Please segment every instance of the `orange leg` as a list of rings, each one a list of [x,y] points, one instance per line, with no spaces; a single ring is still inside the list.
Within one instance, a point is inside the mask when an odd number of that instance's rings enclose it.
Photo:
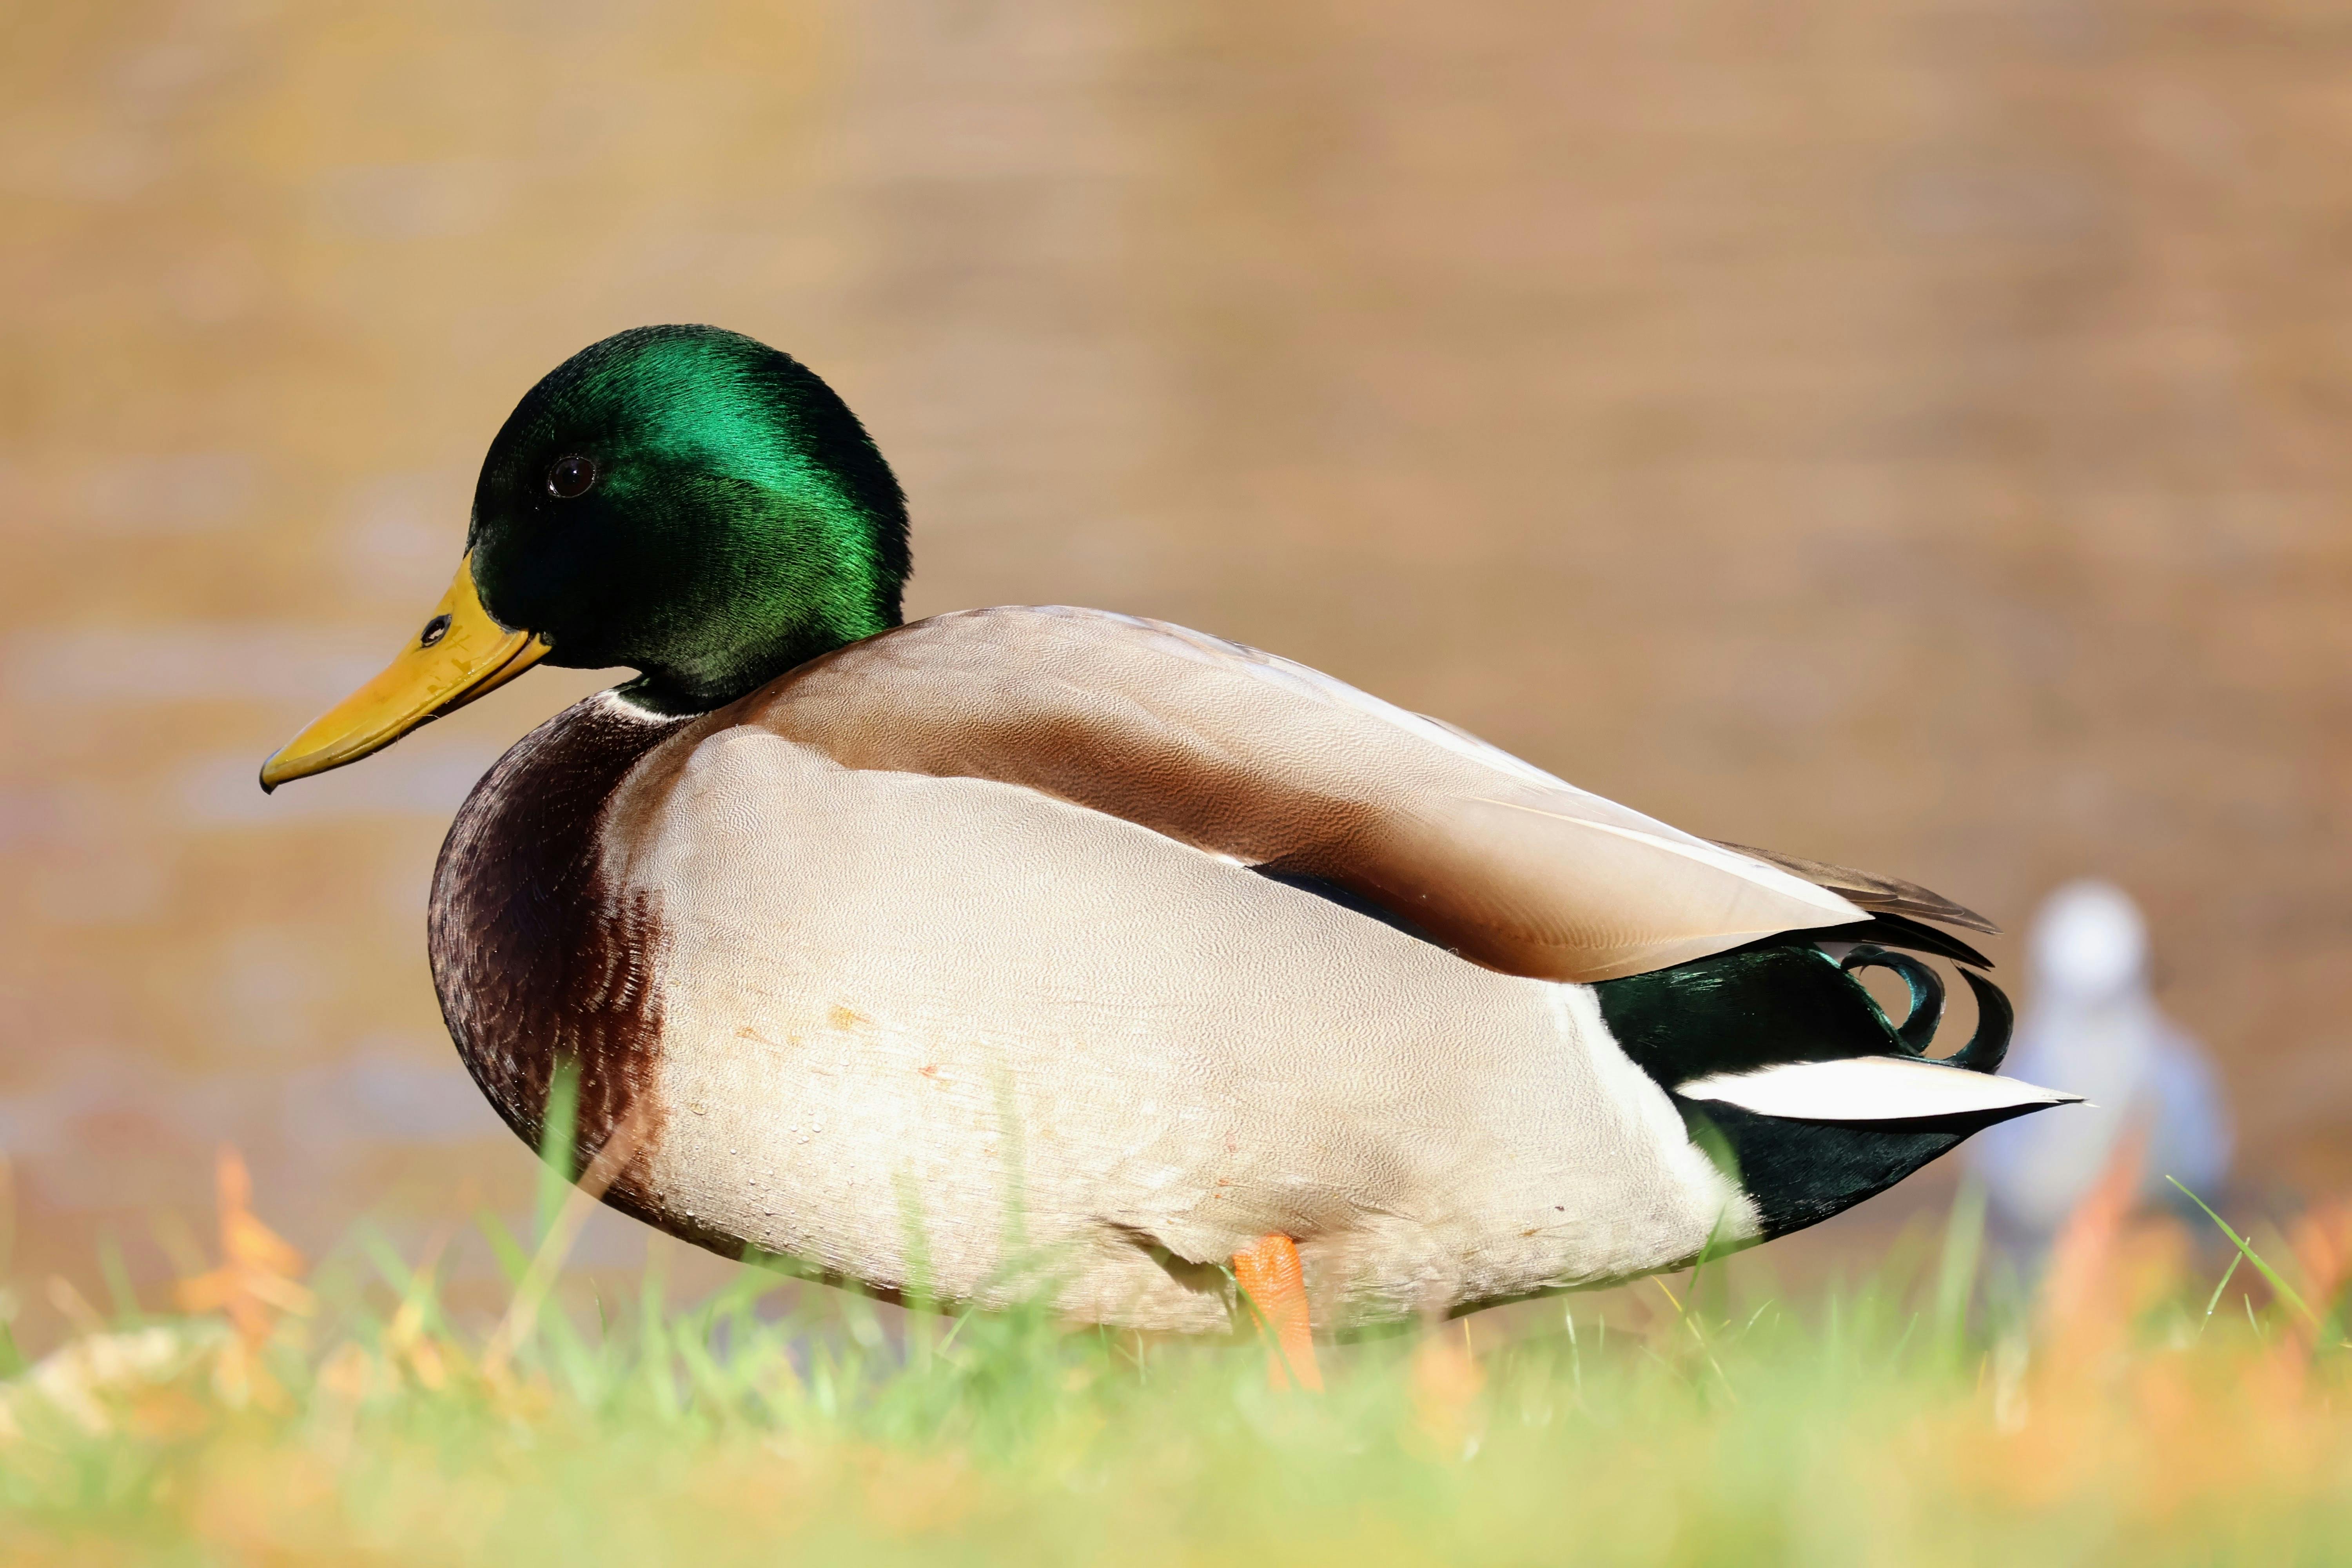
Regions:
[[[1304,1389],[1319,1393],[1323,1387],[1310,1333],[1308,1307],[1299,1257],[1293,1237],[1278,1233],[1263,1237],[1253,1246],[1233,1255],[1234,1277],[1274,1341],[1269,1347],[1269,1383],[1277,1390],[1288,1387],[1293,1376]]]

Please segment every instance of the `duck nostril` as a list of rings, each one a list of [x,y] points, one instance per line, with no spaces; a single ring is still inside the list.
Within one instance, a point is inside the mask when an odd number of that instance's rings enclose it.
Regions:
[[[444,614],[434,617],[426,623],[419,637],[419,647],[431,647],[445,638],[454,621],[451,616]]]

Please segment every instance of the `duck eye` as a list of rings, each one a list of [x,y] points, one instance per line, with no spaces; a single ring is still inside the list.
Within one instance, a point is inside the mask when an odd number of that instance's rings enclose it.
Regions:
[[[435,616],[426,623],[419,637],[419,647],[433,647],[446,637],[453,623],[453,616],[445,614]]]
[[[574,499],[587,492],[596,481],[597,468],[593,459],[578,455],[567,455],[556,460],[548,471],[547,485],[550,493],[559,499]]]

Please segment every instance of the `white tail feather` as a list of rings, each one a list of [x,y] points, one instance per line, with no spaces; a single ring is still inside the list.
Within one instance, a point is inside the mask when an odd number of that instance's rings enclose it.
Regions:
[[[1729,1103],[1760,1114],[1794,1119],[1835,1121],[1904,1121],[2080,1102],[2084,1097],[1924,1059],[1873,1056],[1825,1061],[1788,1063],[1741,1073],[1714,1074],[1681,1084],[1675,1091],[1685,1099]]]

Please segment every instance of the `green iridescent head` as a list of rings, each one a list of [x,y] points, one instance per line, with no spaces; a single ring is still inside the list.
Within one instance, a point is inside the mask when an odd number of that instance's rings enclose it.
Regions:
[[[702,326],[659,326],[626,331],[576,353],[527,393],[489,447],[477,488],[467,546],[482,605],[499,624],[536,633],[548,646],[547,663],[579,668],[633,667],[644,674],[629,695],[671,712],[719,707],[812,657],[898,625],[908,559],[904,500],[891,471],[855,416],[821,379],[791,357],[740,334]]]
[[[543,662],[577,668],[634,667],[642,675],[623,692],[642,706],[672,715],[707,711],[748,693],[807,659],[900,624],[901,586],[909,571],[904,499],[887,466],[853,414],[820,379],[790,357],[740,334],[700,326],[662,326],[626,331],[573,355],[529,392],[493,440],[478,483],[467,550],[446,594],[383,671],[320,717],[262,765],[263,789],[356,762]]]

